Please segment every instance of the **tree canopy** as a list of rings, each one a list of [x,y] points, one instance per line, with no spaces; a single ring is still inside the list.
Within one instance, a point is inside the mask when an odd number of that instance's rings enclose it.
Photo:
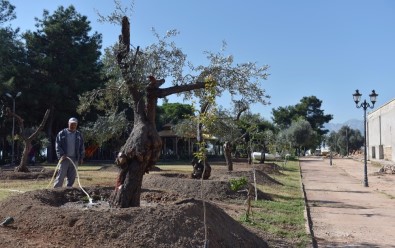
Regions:
[[[333,119],[333,116],[329,114],[324,114],[324,110],[321,109],[322,101],[313,95],[309,97],[303,97],[298,104],[292,106],[280,107],[272,110],[273,116],[273,122],[281,129],[286,129],[290,127],[294,121],[298,121],[301,118],[307,121],[310,125],[313,131],[315,131],[317,135],[313,136],[315,140],[310,143],[311,147],[308,148],[315,148],[320,145],[324,137],[328,130],[324,129],[324,124],[328,122]]]
[[[9,26],[5,26],[6,23],[16,18],[15,13],[15,7],[5,0],[1,0],[0,3],[0,67],[0,82],[3,84],[0,84],[0,93],[13,93],[15,80],[12,80],[20,73],[21,67],[24,63],[24,54],[23,43],[19,39],[18,35],[19,29],[14,30]]]
[[[162,105],[157,107],[158,120],[157,125],[158,129],[160,129],[166,124],[170,124],[168,123],[175,125],[181,121],[182,120],[189,118],[189,117],[194,115],[194,110],[192,105],[188,104],[176,103],[172,103],[164,102]]]
[[[7,0],[1,0],[0,3],[0,25],[1,25],[16,18],[15,10],[15,6],[14,6]]]
[[[102,66],[100,59],[101,51],[100,53],[102,39],[100,34],[96,32],[90,34],[91,30],[90,23],[85,16],[78,13],[72,5],[67,8],[61,6],[51,14],[44,9],[42,19],[36,18],[37,31],[28,31],[23,34],[26,43],[27,61],[30,71],[29,80],[25,80],[22,90],[25,97],[31,101],[25,103],[27,104],[34,114],[41,115],[47,109],[52,109],[47,132],[48,135],[53,138],[58,131],[67,125],[67,119],[71,116],[75,116],[78,103],[78,95],[97,87],[102,84],[101,70]],[[52,152],[47,155],[51,156]]]
[[[329,134],[326,140],[326,144],[329,146],[332,151],[337,153],[343,156],[353,153],[358,150],[362,147],[364,143],[364,139],[359,129],[353,129],[348,126],[342,126],[337,132],[333,131]]]
[[[74,115],[78,102],[78,95],[88,90],[98,87],[101,81],[101,64],[100,59],[101,39],[101,35],[96,32],[90,35],[91,28],[86,16],[79,15],[73,6],[66,8],[60,6],[51,16],[48,11],[44,10],[42,19],[36,18],[37,31],[28,31],[23,35],[26,41],[27,55],[29,65],[32,69],[33,86],[25,93],[31,95],[31,99],[33,99],[40,104],[42,108],[54,108],[55,119],[58,119],[64,123],[70,115]]]

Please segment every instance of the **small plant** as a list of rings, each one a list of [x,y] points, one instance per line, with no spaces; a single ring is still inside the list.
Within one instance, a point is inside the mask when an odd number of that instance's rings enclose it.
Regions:
[[[246,177],[242,177],[240,178],[230,179],[230,186],[233,191],[237,191],[241,189],[243,186],[247,185],[247,181]]]

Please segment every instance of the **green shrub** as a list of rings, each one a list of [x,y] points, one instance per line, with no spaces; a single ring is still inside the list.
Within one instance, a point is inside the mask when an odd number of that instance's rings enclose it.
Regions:
[[[233,191],[237,191],[241,189],[243,186],[247,185],[247,181],[246,177],[242,177],[240,178],[230,179],[230,186]]]

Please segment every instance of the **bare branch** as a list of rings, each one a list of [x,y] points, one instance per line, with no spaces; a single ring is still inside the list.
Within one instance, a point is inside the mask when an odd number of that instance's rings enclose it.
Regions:
[[[122,2],[119,0],[114,0],[115,8],[115,10],[110,14],[106,16],[102,15],[96,8],[95,11],[98,16],[99,17],[97,21],[103,23],[107,22],[110,23],[117,25],[119,25],[122,21],[122,17],[128,15],[128,12],[130,16],[131,15],[133,11],[134,7],[134,0],[131,1],[130,8],[122,6]]]
[[[15,117],[17,119],[18,125],[20,129],[21,132],[21,134],[24,128],[24,119],[22,118],[18,115],[11,111],[11,109],[7,107],[6,110],[6,116],[11,117]]]
[[[29,136],[28,140],[32,140],[38,133],[40,131],[43,129],[46,122],[48,118],[50,113],[50,109],[47,109],[45,114],[41,123],[34,133],[30,135],[30,138]]]

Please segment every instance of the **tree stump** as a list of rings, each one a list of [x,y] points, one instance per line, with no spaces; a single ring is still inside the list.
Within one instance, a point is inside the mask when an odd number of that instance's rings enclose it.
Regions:
[[[194,158],[191,163],[192,163],[193,169],[191,176],[194,179],[201,179],[203,175],[203,179],[206,180],[211,176],[211,167],[208,162],[204,161],[204,164],[202,160],[198,160],[197,158]]]

